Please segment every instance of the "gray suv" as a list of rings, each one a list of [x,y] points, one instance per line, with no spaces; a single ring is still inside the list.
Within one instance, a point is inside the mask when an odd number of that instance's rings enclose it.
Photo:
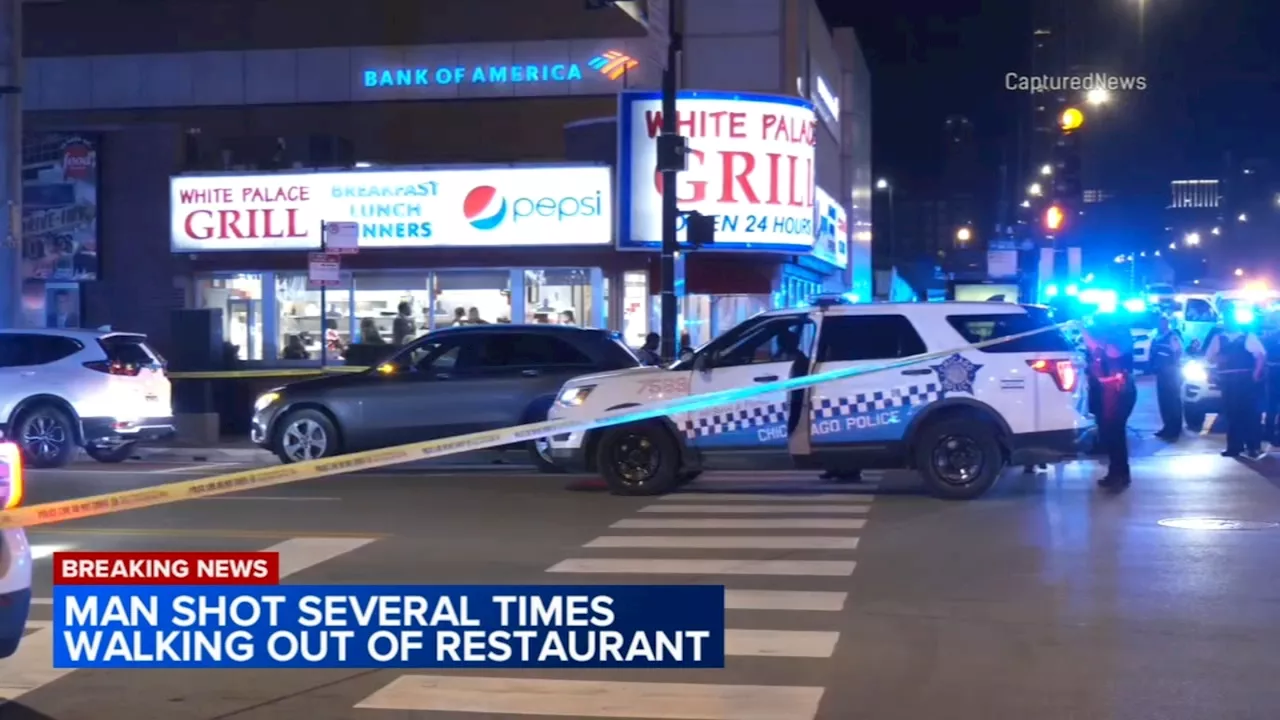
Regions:
[[[500,428],[544,420],[562,385],[573,376],[639,367],[639,358],[625,345],[617,332],[568,326],[499,324],[454,327],[433,332],[409,343],[377,367],[358,373],[323,377],[290,384],[263,394],[255,404],[250,439],[289,463]],[[543,441],[532,441],[522,447],[542,472],[555,472]]]

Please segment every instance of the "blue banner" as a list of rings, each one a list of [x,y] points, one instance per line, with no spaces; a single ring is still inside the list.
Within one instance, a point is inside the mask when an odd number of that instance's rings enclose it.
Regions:
[[[59,586],[54,596],[54,668],[163,669],[222,668],[724,668],[724,587],[712,586],[289,586],[271,587],[121,586]]]

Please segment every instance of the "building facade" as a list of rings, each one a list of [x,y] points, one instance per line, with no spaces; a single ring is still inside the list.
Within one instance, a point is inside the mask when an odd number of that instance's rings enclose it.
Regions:
[[[78,293],[85,325],[109,324],[147,333],[165,347],[172,309],[209,306],[223,311],[226,337],[247,361],[275,361],[294,337],[334,324],[347,341],[359,339],[366,319],[385,332],[403,302],[426,330],[473,309],[488,322],[568,321],[617,328],[633,343],[657,326],[656,219],[646,212],[653,184],[624,189],[622,169],[652,153],[652,137],[619,135],[620,109],[641,107],[659,85],[667,41],[665,1],[625,2],[593,11],[583,3],[533,4],[514,0],[477,3],[376,0],[356,5],[336,0],[272,0],[247,10],[236,2],[213,0],[172,10],[152,3],[70,0],[26,8],[26,127],[48,159],[32,158],[29,174],[61,189],[26,192],[28,209],[50,210],[32,200],[93,207],[90,238],[67,245],[39,218],[24,235],[45,265],[71,270],[31,272],[28,304],[31,323],[47,322],[54,292]],[[794,302],[818,290],[870,287],[869,224],[870,168],[869,77],[852,30],[829,30],[811,0],[708,0],[685,4],[682,88],[726,95],[722,108],[764,123],[772,106],[811,116],[784,122],[800,162],[794,218],[809,218],[808,242],[762,244],[722,225],[716,251],[685,254],[685,326],[696,343],[758,309]],[[706,168],[747,188],[731,210],[712,204],[716,215],[779,219],[768,194],[756,192],[770,172],[767,143],[735,139],[723,145],[685,130],[692,148],[727,153],[756,166]],[[336,281],[309,278],[309,253],[320,249],[321,222],[361,222],[360,252],[342,256]],[[693,165],[682,178],[682,210],[708,211],[693,189],[705,179]],[[40,169],[49,162],[62,167],[59,179]]]

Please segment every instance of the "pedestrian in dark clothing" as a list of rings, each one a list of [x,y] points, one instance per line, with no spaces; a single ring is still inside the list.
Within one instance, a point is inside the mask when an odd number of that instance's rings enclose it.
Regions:
[[[1215,368],[1221,389],[1227,424],[1227,448],[1221,455],[1228,457],[1246,456],[1254,460],[1262,456],[1261,444],[1262,438],[1261,399],[1266,366],[1266,350],[1259,338],[1234,318],[1228,318],[1224,332],[1214,338],[1206,354],[1206,361]]]
[[[1152,370],[1155,375],[1158,406],[1164,427],[1155,436],[1173,442],[1181,435],[1183,422],[1181,371],[1181,361],[1183,350],[1180,334],[1173,329],[1167,316],[1162,316],[1150,349]]]
[[[650,366],[662,366],[660,354],[660,335],[657,333],[648,333],[644,343],[637,353],[643,363]]]
[[[1280,394],[1280,317],[1273,315],[1271,319],[1271,325],[1262,340],[1266,356],[1266,396],[1264,429],[1263,436],[1265,441],[1273,445],[1280,445]]]
[[[1097,323],[1085,333],[1085,341],[1090,351],[1089,374],[1101,391],[1097,403],[1099,440],[1108,455],[1108,472],[1098,483],[1100,487],[1118,490],[1127,488],[1131,482],[1127,442],[1127,423],[1136,402],[1132,339],[1128,329],[1107,319]]]

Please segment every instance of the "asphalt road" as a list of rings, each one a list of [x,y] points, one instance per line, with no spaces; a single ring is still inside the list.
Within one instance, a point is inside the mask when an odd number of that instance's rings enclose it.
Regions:
[[[1280,459],[1247,464],[1217,456],[1221,440],[1204,436],[1172,446],[1141,440],[1133,488],[1119,496],[1101,493],[1091,484],[1102,472],[1093,461],[1066,464],[1033,476],[1011,471],[991,495],[973,503],[945,503],[915,494],[910,475],[891,473],[863,486],[822,483],[807,473],[710,474],[669,499],[625,499],[583,489],[582,479],[506,471],[365,473],[131,512],[31,531],[37,552],[35,596],[51,597],[49,554],[60,549],[275,549],[290,583],[717,583],[728,587],[729,663],[724,670],[623,672],[59,671],[50,667],[50,606],[39,604],[20,654],[0,663],[1,720],[216,720],[339,720],[474,719],[531,716],[752,720],[1099,719],[1223,720],[1272,718],[1280,704],[1274,598],[1280,596],[1280,577],[1272,572],[1280,546],[1280,515]],[[38,502],[169,482],[236,468],[138,463],[30,473],[30,501]],[[1193,529],[1161,526],[1161,520],[1207,517],[1265,523],[1257,529],[1206,529],[1230,523],[1182,522]]]

